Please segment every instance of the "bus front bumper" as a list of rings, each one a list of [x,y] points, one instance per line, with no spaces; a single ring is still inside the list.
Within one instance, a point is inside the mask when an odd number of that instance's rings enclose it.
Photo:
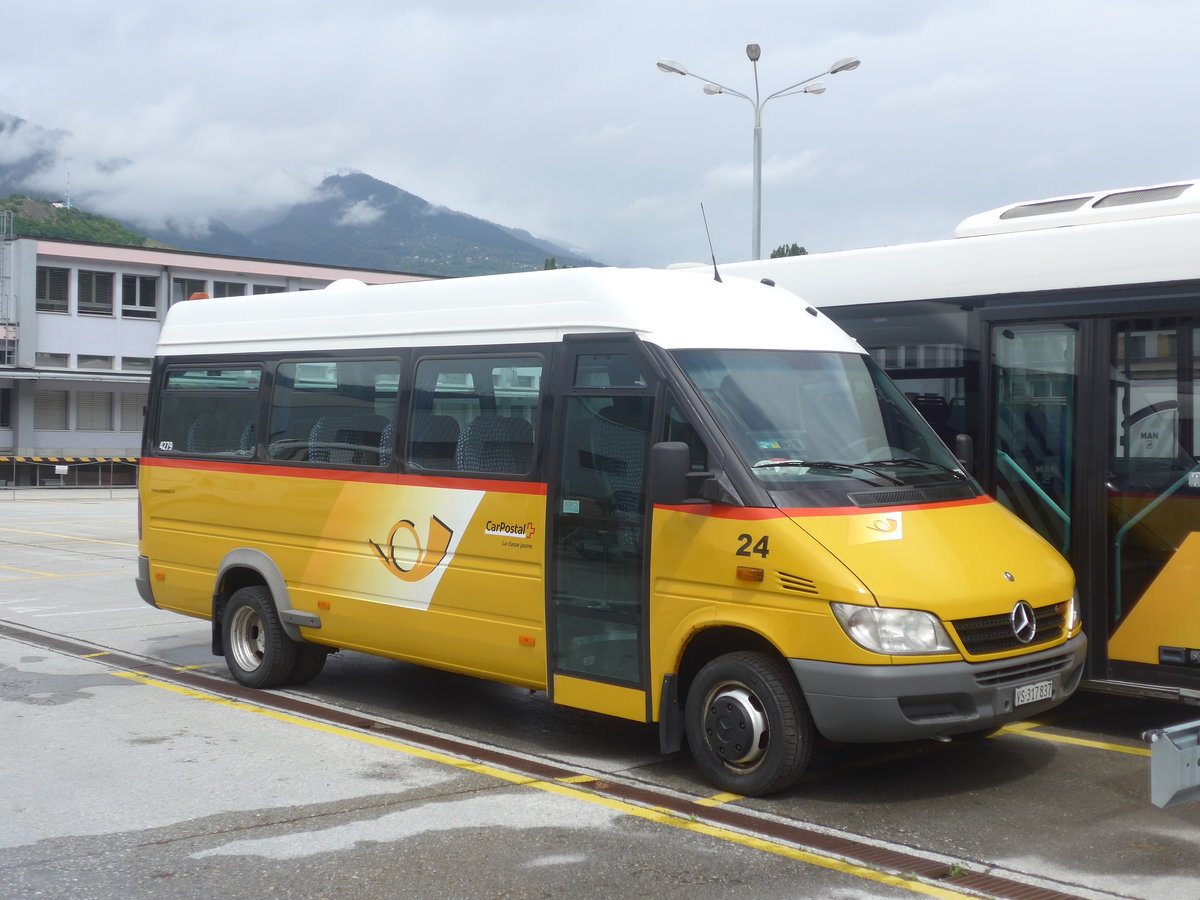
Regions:
[[[804,693],[817,730],[830,740],[841,742],[886,742],[915,740],[992,730],[1004,724],[1051,708],[1069,697],[1080,684],[1087,641],[1082,632],[1064,644],[1043,651],[985,663],[951,662],[926,664],[861,666],[796,659],[788,660]]]

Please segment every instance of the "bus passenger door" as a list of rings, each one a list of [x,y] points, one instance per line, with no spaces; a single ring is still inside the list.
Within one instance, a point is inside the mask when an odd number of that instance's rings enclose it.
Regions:
[[[552,546],[549,566],[548,629],[550,636],[551,697],[555,702],[639,721],[648,721],[647,668],[647,546],[649,539],[646,473],[658,379],[635,340],[569,340],[557,410],[558,469],[550,487]]]
[[[1200,444],[1196,426],[1200,396],[1200,319],[1177,317],[1145,318],[1113,322],[1109,376],[1110,422],[1108,498],[1108,544],[1111,552],[1110,665],[1114,676],[1200,688],[1200,601],[1195,590],[1200,574]]]

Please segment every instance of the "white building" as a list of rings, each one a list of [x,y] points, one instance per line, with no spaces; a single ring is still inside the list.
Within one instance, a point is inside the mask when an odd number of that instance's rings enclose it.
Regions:
[[[125,247],[63,240],[16,237],[0,233],[0,485],[132,483],[136,475],[148,379],[158,333],[168,306],[201,292],[213,297],[319,289],[340,278],[355,278],[370,284],[425,280],[428,276],[200,254],[182,251]]]

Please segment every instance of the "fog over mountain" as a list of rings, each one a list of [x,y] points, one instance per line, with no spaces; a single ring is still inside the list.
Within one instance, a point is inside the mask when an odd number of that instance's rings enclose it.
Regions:
[[[62,156],[70,134],[52,130],[0,112],[0,197],[18,193],[59,201],[69,200],[73,205],[117,220],[152,238],[185,250],[437,275],[467,275],[541,269],[549,257],[559,265],[598,265],[584,254],[536,237],[524,231],[437,206],[396,186],[358,172],[330,175],[275,208],[238,208],[234,197],[226,200],[227,216],[153,205],[154,195],[149,187],[142,196],[127,176],[139,167],[130,160],[93,161],[82,164],[73,189],[70,174],[56,193],[57,172],[67,171]]]

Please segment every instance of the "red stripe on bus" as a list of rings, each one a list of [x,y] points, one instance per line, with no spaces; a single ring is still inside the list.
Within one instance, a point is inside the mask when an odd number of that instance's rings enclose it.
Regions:
[[[151,467],[237,474],[388,485],[395,485],[523,494],[542,496],[547,495],[547,484],[538,482],[505,481],[483,478],[466,478],[459,476],[432,476],[336,469],[322,469],[208,460],[153,458],[143,458],[142,465]]]
[[[837,516],[870,515],[890,512],[921,511],[979,505],[997,502],[987,494],[979,497],[963,500],[919,504],[872,507],[800,507],[778,508],[751,508],[715,506],[709,504],[669,505],[655,505],[657,509],[721,519],[744,520],[761,520],[780,517],[799,518]]]

